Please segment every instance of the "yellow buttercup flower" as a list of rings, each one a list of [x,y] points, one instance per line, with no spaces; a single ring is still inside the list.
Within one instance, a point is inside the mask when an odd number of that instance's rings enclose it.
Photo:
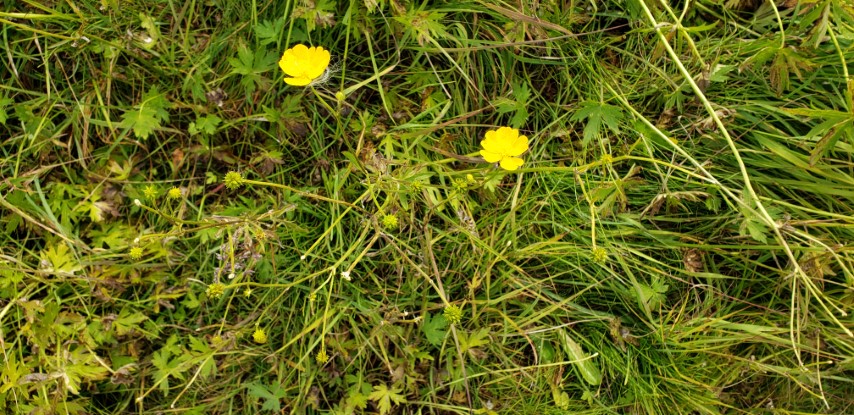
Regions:
[[[502,127],[497,130],[488,131],[485,135],[485,139],[481,141],[481,145],[484,149],[479,152],[488,163],[498,163],[503,169],[511,171],[517,170],[524,162],[523,158],[517,157],[528,151],[528,138],[525,136],[520,136],[517,129],[506,127]]]
[[[288,76],[283,79],[287,84],[295,86],[304,86],[308,85],[323,75],[329,65],[331,56],[330,52],[321,47],[308,47],[302,44],[298,44],[293,47],[285,51],[279,63],[280,68]]]

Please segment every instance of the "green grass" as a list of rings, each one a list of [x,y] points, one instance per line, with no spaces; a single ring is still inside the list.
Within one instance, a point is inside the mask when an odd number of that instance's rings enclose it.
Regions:
[[[751,4],[711,0],[667,5],[656,2],[333,1],[117,0],[84,1],[0,0],[0,347],[0,411],[11,414],[155,414],[360,413],[399,414],[841,414],[854,412],[854,251],[854,79],[846,65],[854,61],[854,10],[843,0]],[[310,88],[286,86],[276,63],[285,49],[298,43],[322,46],[333,53],[329,80]],[[476,159],[485,131],[503,126],[517,128],[531,139],[522,169],[509,173]]]

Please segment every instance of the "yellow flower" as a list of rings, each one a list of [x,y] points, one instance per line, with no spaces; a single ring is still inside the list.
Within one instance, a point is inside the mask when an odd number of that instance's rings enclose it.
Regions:
[[[288,85],[299,86],[306,86],[316,79],[322,76],[326,70],[330,62],[330,52],[321,47],[308,47],[302,44],[298,44],[293,47],[285,51],[279,63],[280,68],[288,76],[283,79]]]
[[[252,336],[255,343],[262,344],[266,343],[268,339],[265,330],[261,328],[256,328]]]
[[[328,362],[329,358],[325,350],[321,349],[316,355],[315,358],[317,363],[322,365]]]
[[[167,194],[170,199],[177,199],[181,197],[182,196],[180,188],[176,187],[172,187],[168,192]]]
[[[484,140],[480,142],[483,149],[479,152],[488,163],[499,163],[503,169],[511,171],[518,169],[524,162],[523,158],[517,157],[528,151],[528,138],[525,136],[520,136],[517,129],[506,127],[502,127],[497,130],[492,130],[487,132]]]

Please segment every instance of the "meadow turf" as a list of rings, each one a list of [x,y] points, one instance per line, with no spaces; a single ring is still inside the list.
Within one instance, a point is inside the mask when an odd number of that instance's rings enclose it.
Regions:
[[[255,0],[0,0],[0,414],[854,414],[854,76],[854,7],[846,0],[557,1]],[[288,86],[277,63],[285,50],[297,44],[321,46],[332,53],[325,75],[311,86]],[[514,127],[530,139],[522,168],[509,172],[480,158],[481,140],[497,127]]]

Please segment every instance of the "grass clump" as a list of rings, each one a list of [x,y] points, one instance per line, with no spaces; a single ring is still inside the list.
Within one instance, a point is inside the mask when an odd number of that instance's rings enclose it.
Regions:
[[[854,291],[852,162],[852,11],[842,1],[755,3],[702,1],[675,5],[632,0],[599,4],[375,1],[355,2],[198,1],[54,2],[6,2],[0,17],[4,55],[0,67],[0,336],[2,353],[0,409],[9,414],[234,413],[632,414],[851,413]]]

